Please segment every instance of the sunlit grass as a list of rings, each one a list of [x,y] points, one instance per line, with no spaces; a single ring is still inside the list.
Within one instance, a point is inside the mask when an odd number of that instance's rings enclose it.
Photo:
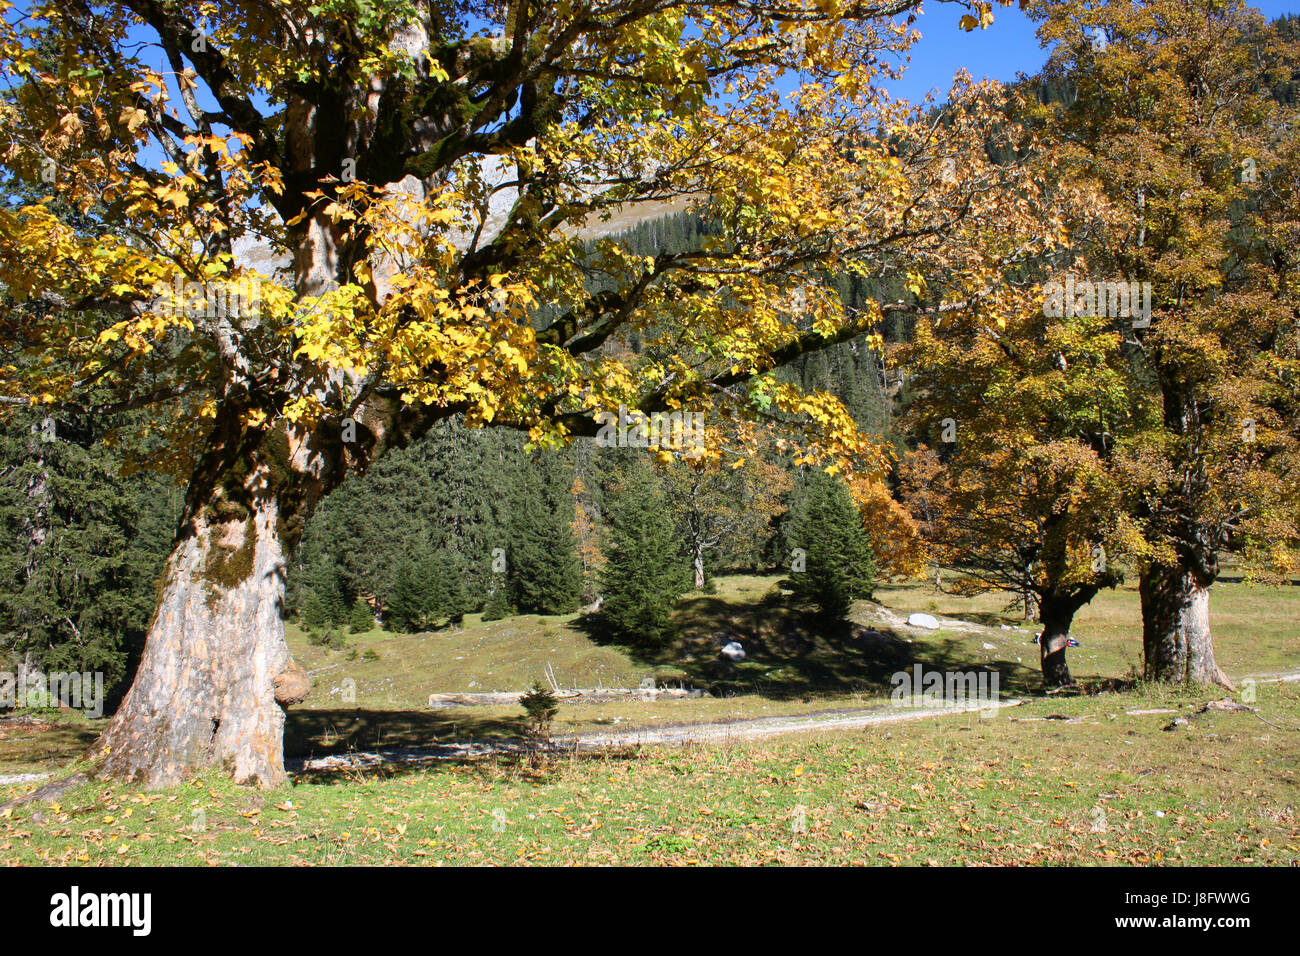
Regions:
[[[908,864],[1114,863],[1289,864],[1299,860],[1300,683],[1261,682],[1254,686],[1259,712],[1198,712],[1218,690],[1175,691],[1142,685],[1128,692],[1064,699],[1032,696],[1037,657],[1032,625],[1005,611],[1006,596],[963,598],[912,583],[880,587],[877,605],[858,604],[854,616],[864,624],[918,610],[982,626],[930,632],[897,628],[896,644],[914,661],[1004,671],[1004,692],[1031,694],[1027,702],[989,719],[970,714],[834,733],[585,757],[559,756],[541,771],[505,757],[337,775],[299,775],[293,785],[268,794],[234,787],[216,774],[156,794],[100,783],[72,789],[55,804],[27,804],[0,813],[0,862],[81,864],[706,863]],[[289,751],[305,753],[519,735],[517,706],[428,709],[431,691],[519,690],[549,663],[563,684],[635,687],[647,674],[670,679],[673,672],[643,650],[594,644],[574,619],[529,617],[426,635],[356,634],[341,652],[313,646],[291,628],[293,653],[317,674],[312,698],[290,714]],[[757,646],[731,696],[562,705],[556,734],[771,716],[882,704],[885,692],[877,684],[777,696],[742,682],[776,665]],[[1300,670],[1300,588],[1268,589],[1221,583],[1211,599],[1217,651],[1225,667],[1236,676]],[[1102,594],[1077,618],[1071,664],[1077,677],[1127,677],[1140,670],[1141,648],[1137,594],[1130,588]],[[0,774],[73,770],[99,724],[63,714],[46,716],[48,726],[7,724],[0,739]],[[741,622],[777,578],[748,576],[720,580],[719,593],[685,604],[711,628]],[[36,783],[0,786],[0,802],[32,791]],[[333,688],[354,679],[357,701],[345,705]],[[815,688],[816,668],[794,676]],[[1165,731],[1175,714],[1189,723]]]
[[[0,815],[0,859],[11,864],[435,864],[587,863],[990,864],[1289,864],[1300,858],[1300,831],[1295,812],[1300,754],[1300,687],[1271,683],[1260,687],[1261,713],[1195,713],[1204,697],[1152,691],[1030,703],[990,719],[969,715],[814,738],[792,737],[754,744],[653,750],[605,759],[560,758],[540,771],[499,759],[366,775],[308,778],[269,794],[236,788],[214,775],[156,794],[100,784],[70,791],[55,805],[25,805]],[[1168,714],[1127,714],[1152,707],[1190,716],[1189,726],[1167,733]],[[25,788],[0,788],[0,799]]]

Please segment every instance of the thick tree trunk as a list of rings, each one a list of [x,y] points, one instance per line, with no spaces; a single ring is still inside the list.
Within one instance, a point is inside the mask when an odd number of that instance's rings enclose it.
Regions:
[[[293,662],[285,642],[282,616],[286,555],[296,544],[308,514],[361,460],[418,437],[432,420],[452,414],[452,408],[401,414],[398,402],[375,394],[359,407],[352,404],[360,385],[339,369],[320,368],[315,397],[335,412],[310,428],[287,425],[249,426],[249,410],[278,415],[264,381],[258,381],[235,329],[220,323],[214,333],[223,372],[214,428],[190,484],[182,533],[168,563],[158,605],[132,687],[96,746],[100,775],[159,787],[179,781],[192,772],[220,766],[237,782],[272,787],[285,782],[283,751],[284,706],[301,701],[311,686],[304,670]],[[286,174],[313,183],[321,170],[340,172],[367,120],[356,120],[361,102],[329,101],[340,108],[321,107],[291,95],[285,113]],[[297,298],[323,294],[350,278],[347,265],[363,242],[320,210],[288,231]],[[356,427],[355,439],[345,437],[340,423],[347,417]],[[391,262],[376,270],[391,276]],[[232,255],[228,241],[219,250]]]
[[[706,580],[703,553],[702,548],[696,548],[693,556],[694,586],[695,590],[702,590],[705,586]]]
[[[1171,683],[1217,684],[1229,689],[1236,689],[1215,661],[1209,618],[1210,581],[1204,580],[1191,569],[1184,567],[1153,566],[1142,575],[1139,587],[1143,621],[1145,679]]]
[[[1069,670],[1066,657],[1070,629],[1077,606],[1069,602],[1043,601],[1039,607],[1043,629],[1039,642],[1040,650],[1041,669],[1045,686],[1050,689],[1072,685],[1074,682]]]
[[[282,610],[285,564],[278,530],[279,510],[273,497],[261,495],[247,512],[220,519],[212,506],[193,518],[169,560],[160,599],[133,686],[94,750],[102,759],[98,774],[157,788],[179,782],[193,772],[212,767],[224,768],[236,782],[272,788],[285,782],[283,751],[284,704],[301,700],[309,686],[304,671],[293,662],[284,639]]]

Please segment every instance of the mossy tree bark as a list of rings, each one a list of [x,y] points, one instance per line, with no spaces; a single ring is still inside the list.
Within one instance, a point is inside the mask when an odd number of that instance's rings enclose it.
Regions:
[[[239,783],[273,787],[285,782],[283,750],[284,706],[301,700],[310,685],[300,667],[293,661],[284,638],[285,515],[280,500],[286,489],[284,470],[273,467],[267,449],[245,451],[213,481],[198,478],[191,487],[186,516],[166,568],[156,610],[133,685],[92,752],[101,759],[98,774],[155,788],[179,782],[195,771],[221,766]]]
[[[285,781],[282,737],[285,715],[275,689],[297,675],[285,639],[281,615],[285,562],[277,531],[278,509],[274,500],[265,500],[246,520],[209,520],[201,515],[170,557],[160,600],[132,688],[99,741],[103,774],[156,788],[178,782],[194,771],[216,766],[224,768],[236,782],[271,787]]]

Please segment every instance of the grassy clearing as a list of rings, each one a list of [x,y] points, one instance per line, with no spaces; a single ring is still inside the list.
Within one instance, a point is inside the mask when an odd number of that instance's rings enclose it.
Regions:
[[[388,745],[412,745],[469,738],[500,739],[519,735],[518,707],[460,707],[431,712],[426,705],[430,692],[521,690],[551,666],[564,687],[635,687],[648,675],[661,682],[710,687],[715,695],[694,700],[563,703],[555,723],[556,734],[805,713],[836,708],[877,706],[889,696],[891,674],[917,662],[936,670],[998,669],[1004,694],[1033,694],[1039,687],[1035,626],[1005,611],[1006,595],[962,598],[917,582],[882,586],[876,596],[881,605],[903,616],[919,610],[980,625],[980,631],[891,629],[879,623],[878,607],[860,602],[854,616],[860,627],[829,630],[796,611],[760,603],[779,578],[743,575],[719,579],[717,595],[689,595],[678,612],[683,634],[668,647],[644,648],[597,644],[577,617],[523,617],[485,624],[472,614],[460,629],[425,635],[393,635],[378,631],[349,637],[342,651],[313,646],[292,626],[288,636],[294,654],[313,674],[314,688],[304,705],[291,711],[287,745],[291,754],[309,755]],[[1212,609],[1219,658],[1231,674],[1268,673],[1300,667],[1300,588],[1263,588],[1224,583],[1215,588]],[[1069,654],[1076,678],[1134,677],[1141,669],[1140,611],[1134,587],[1103,593],[1078,616],[1075,633],[1084,645]],[[750,657],[735,667],[717,661],[718,634],[741,639]],[[355,703],[343,703],[344,680],[354,681]],[[867,626],[879,628],[884,638],[863,638]]]
[[[1194,712],[1216,693],[1185,694],[1141,686],[1131,692],[1070,699],[1036,699],[991,719],[964,715],[817,736],[557,759],[541,771],[502,757],[365,774],[309,775],[272,794],[242,790],[213,775],[158,794],[100,784],[69,791],[58,804],[21,806],[0,815],[0,862],[82,864],[598,863],[1291,864],[1300,861],[1300,683],[1260,683],[1256,713]],[[1036,690],[1034,630],[1003,610],[999,596],[962,599],[919,584],[885,586],[876,596],[896,614],[924,611],[981,625],[930,632],[880,626],[881,608],[859,604],[854,627],[823,633],[792,612],[759,604],[775,578],[743,577],[721,581],[719,595],[695,595],[682,606],[683,635],[670,649],[600,646],[576,618],[523,618],[486,624],[472,618],[460,630],[420,636],[352,635],[342,652],[312,646],[291,630],[293,652],[317,676],[312,698],[292,712],[286,742],[289,753],[321,753],[363,747],[519,736],[518,707],[427,709],[432,691],[519,690],[551,664],[564,685],[636,686],[642,677],[712,684],[727,697],[562,705],[555,733],[777,715],[883,703],[890,671],[917,661],[937,669],[996,667],[1006,695]],[[1265,589],[1225,583],[1215,588],[1212,609],[1219,658],[1235,676],[1300,668],[1300,588]],[[1072,665],[1079,678],[1124,677],[1141,664],[1137,593],[1122,589],[1102,595],[1078,618]],[[0,774],[74,768],[99,723],[53,714],[45,727],[6,725],[0,732]],[[718,670],[715,647],[719,632],[741,638],[751,657],[737,668]],[[335,690],[346,676],[356,682],[357,702],[344,706]],[[1154,708],[1189,716],[1188,726],[1165,732],[1173,714],[1130,714]],[[0,787],[0,803],[34,788],[31,783]]]
[[[670,646],[645,648],[600,643],[578,616],[542,617],[531,615],[487,624],[470,614],[461,627],[426,635],[393,635],[378,631],[348,637],[343,650],[312,646],[292,625],[286,635],[294,655],[313,676],[314,686],[307,700],[290,714],[286,744],[289,753],[305,755],[388,745],[415,745],[449,740],[509,738],[520,734],[519,707],[460,707],[431,711],[426,707],[430,692],[521,691],[550,667],[563,687],[637,687],[648,676],[663,684],[711,688],[713,696],[684,700],[563,703],[553,728],[556,735],[593,730],[803,713],[831,708],[880,705],[889,674],[910,657],[901,641],[874,648],[854,640],[851,628],[830,634],[818,633],[801,613],[758,604],[777,577],[737,576],[720,581],[720,594],[688,596],[680,611],[683,635]],[[715,636],[721,632],[742,639],[752,658],[738,666],[719,664]]]
[[[708,686],[721,695],[785,699],[877,696],[897,664],[918,660],[974,666],[997,665],[1005,683],[1016,677],[1025,691],[1036,687],[1038,649],[1031,641],[1037,627],[1004,610],[1008,596],[994,593],[966,599],[917,582],[883,585],[875,595],[880,604],[902,615],[922,611],[982,625],[983,631],[897,631],[894,641],[867,644],[849,628],[839,633],[787,608],[759,603],[778,577],[737,576],[719,580],[719,594],[687,596],[678,614],[683,636],[666,647],[644,648],[597,644],[576,616],[552,617],[527,616],[485,624],[471,614],[461,628],[424,635],[394,635],[379,631],[349,636],[343,651],[312,646],[292,624],[286,634],[295,657],[312,673],[315,682],[305,708],[330,709],[340,705],[343,679],[355,680],[356,706],[365,709],[422,709],[431,692],[521,691],[550,665],[564,687],[634,687],[651,675],[662,683]],[[1229,674],[1268,673],[1300,667],[1300,587],[1272,588],[1223,583],[1215,587],[1211,607],[1217,655]],[[1141,671],[1140,614],[1136,587],[1104,592],[1077,615],[1074,633],[1084,646],[1070,652],[1071,666],[1080,678],[1124,677]],[[724,669],[717,661],[715,636],[724,633],[743,642],[750,658],[735,668]],[[859,603],[853,618],[862,625],[881,627],[871,604]]]
[[[100,785],[72,790],[57,804],[0,811],[0,861],[24,864],[440,864],[567,863],[1008,864],[1291,864],[1300,859],[1300,824],[1295,807],[1300,757],[1300,689],[1293,684],[1261,685],[1258,704],[1273,728],[1253,714],[1206,712],[1172,733],[1163,730],[1171,715],[1129,715],[1128,710],[1161,707],[1192,715],[1201,700],[1155,690],[1067,700],[1039,700],[988,719],[955,716],[819,738],[793,737],[750,745],[657,750],[604,758],[560,758],[542,771],[497,759],[369,775],[317,776],[268,794],[241,790],[214,776],[156,794]],[[0,788],[0,800],[21,788]]]
[[[1268,587],[1221,582],[1212,589],[1211,616],[1217,660],[1231,676],[1300,669],[1300,586]],[[1141,615],[1136,585],[1103,592],[1077,614],[1072,632],[1083,646],[1070,652],[1069,658],[1075,678],[1120,677],[1140,673],[1142,664]],[[1021,626],[1027,632],[1020,643],[1006,642],[1016,651],[1010,660],[1037,668],[1037,647],[1028,643],[1037,626],[1004,609],[1010,598],[1004,594],[986,594],[971,598],[938,592],[925,583],[910,582],[880,587],[875,597],[883,604],[903,614],[927,612],[997,627],[1001,624]],[[946,635],[967,644],[975,652],[984,641],[948,631]],[[985,638],[1000,646],[1004,643],[993,636]]]
[[[565,686],[637,686],[644,676],[653,676],[653,669],[635,662],[625,653],[593,644],[575,624],[575,616],[549,617],[530,615],[486,623],[470,614],[461,627],[420,635],[394,634],[378,630],[346,637],[347,646],[341,651],[312,645],[294,624],[287,625],[286,638],[295,657],[313,676],[313,689],[304,706],[329,707],[338,704],[344,678],[355,679],[358,702],[366,706],[423,707],[432,692],[483,692],[520,690],[541,676],[549,661]]]

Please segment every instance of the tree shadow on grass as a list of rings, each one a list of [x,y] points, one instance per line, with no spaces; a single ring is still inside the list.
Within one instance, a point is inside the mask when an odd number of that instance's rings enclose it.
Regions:
[[[947,671],[998,670],[1001,692],[1026,692],[1038,684],[1038,672],[1017,661],[974,659],[969,645],[953,639],[937,638],[910,643],[893,630],[844,620],[829,620],[810,611],[782,603],[737,604],[707,595],[682,600],[675,615],[676,633],[662,641],[622,645],[640,663],[686,674],[686,681],[717,696],[755,693],[766,698],[783,700],[842,694],[887,693],[894,687],[891,676],[919,664],[926,670]],[[597,616],[588,615],[570,624],[599,644],[618,643]],[[720,655],[721,647],[734,640],[744,646],[745,660],[734,663]]]
[[[82,756],[98,737],[104,722],[99,720],[94,723],[33,719],[6,714],[0,717],[0,772],[23,771],[33,766],[55,769]]]
[[[507,779],[512,783],[542,787],[555,782],[566,764],[576,761],[608,763],[640,760],[647,756],[647,751],[638,745],[606,748],[597,751],[557,750],[542,754],[538,760],[531,759],[527,750],[458,756],[440,756],[435,759],[403,759],[399,756],[378,765],[301,769],[291,772],[295,785],[322,786],[349,785],[438,772],[496,780]]]
[[[1017,605],[1012,599],[1002,611],[984,611],[967,608],[960,611],[939,610],[937,601],[931,601],[929,608],[919,608],[920,613],[927,613],[990,628],[997,628],[1002,625],[1009,625],[1015,627],[1041,627],[1036,623],[1011,610]],[[875,597],[877,601],[886,604],[891,604],[885,597],[891,593],[909,594],[913,588],[907,585],[886,583],[877,586]],[[959,592],[947,591],[944,596],[958,596]]]
[[[540,761],[530,760],[523,718],[486,718],[450,710],[436,711],[337,709],[289,712],[285,729],[285,757],[290,761],[365,751],[384,751],[389,759],[374,765],[360,764],[296,770],[291,774],[296,784],[315,785],[351,784],[440,771],[469,772],[493,778],[505,773],[520,782],[542,784],[553,778],[563,760],[637,760],[643,755],[640,746],[618,747],[589,752],[561,749],[544,753]],[[487,753],[441,754],[431,759],[428,751],[444,745],[468,743],[510,745],[512,749]]]
[[[294,709],[287,714],[284,737],[286,757],[311,758],[354,751],[427,746],[440,743],[483,742],[517,742],[525,736],[522,718],[482,717],[450,710],[428,711],[350,709],[312,710]]]

